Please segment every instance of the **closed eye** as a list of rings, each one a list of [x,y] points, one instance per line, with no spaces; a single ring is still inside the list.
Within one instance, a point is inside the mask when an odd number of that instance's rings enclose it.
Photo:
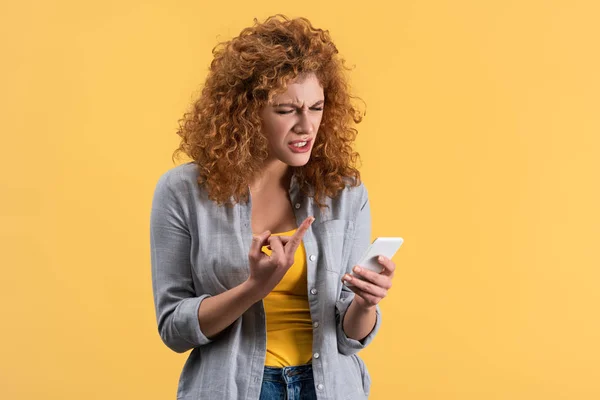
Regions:
[[[276,111],[277,114],[289,114],[295,111],[293,110],[283,111],[279,110],[281,111]],[[317,111],[321,111],[324,109],[321,107],[316,107],[314,108],[310,108],[310,110]]]

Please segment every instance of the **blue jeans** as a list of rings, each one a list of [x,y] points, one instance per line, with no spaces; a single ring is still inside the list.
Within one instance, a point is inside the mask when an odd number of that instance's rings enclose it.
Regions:
[[[314,386],[312,367],[311,363],[303,365],[280,368],[265,366],[261,391],[259,400],[316,400],[317,398]]]

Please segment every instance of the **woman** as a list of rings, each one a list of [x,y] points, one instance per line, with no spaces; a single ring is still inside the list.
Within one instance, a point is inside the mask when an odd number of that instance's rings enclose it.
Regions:
[[[182,151],[194,160],[165,172],[156,184],[151,213],[152,280],[159,334],[166,345],[177,353],[193,349],[184,366],[178,386],[178,399],[363,399],[368,396],[371,377],[357,353],[371,342],[382,323],[378,303],[390,289],[395,265],[391,260],[382,259],[383,272],[357,271],[352,268],[370,243],[371,227],[369,200],[358,170],[351,165],[359,156],[350,148],[357,134],[350,124],[362,121],[358,111],[352,106],[341,60],[327,31],[313,28],[309,21],[277,15],[242,31],[239,36],[212,51],[215,55],[202,94],[182,120],[178,133],[183,140],[174,155]],[[351,289],[342,282],[352,278]]]

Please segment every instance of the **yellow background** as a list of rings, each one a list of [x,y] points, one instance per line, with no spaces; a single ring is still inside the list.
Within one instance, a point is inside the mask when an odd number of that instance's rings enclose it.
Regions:
[[[173,399],[186,354],[174,354],[159,340],[152,301],[149,249],[149,213],[153,188],[160,174],[174,166],[169,156],[177,144],[176,123],[202,85],[215,43],[236,36],[242,28],[275,13],[308,17],[315,26],[329,29],[342,55],[356,67],[351,74],[353,89],[367,103],[367,117],[358,127],[363,176],[372,202],[373,236],[402,235],[406,242],[394,259],[398,268],[392,291],[382,303],[384,322],[377,339],[362,354],[373,377],[372,399],[545,399],[600,399],[600,257],[599,253],[600,91],[600,7],[596,1],[470,1],[458,0],[382,2],[302,1],[175,2],[171,1],[105,1],[3,2],[0,11],[1,178],[0,219],[2,274],[0,281],[0,399]]]

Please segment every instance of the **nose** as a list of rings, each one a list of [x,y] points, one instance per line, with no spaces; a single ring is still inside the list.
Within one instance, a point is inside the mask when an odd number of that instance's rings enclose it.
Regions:
[[[294,127],[294,131],[297,133],[303,133],[312,134],[313,132],[313,125],[310,118],[308,114],[308,111],[305,107],[300,114],[299,120],[295,126]]]

